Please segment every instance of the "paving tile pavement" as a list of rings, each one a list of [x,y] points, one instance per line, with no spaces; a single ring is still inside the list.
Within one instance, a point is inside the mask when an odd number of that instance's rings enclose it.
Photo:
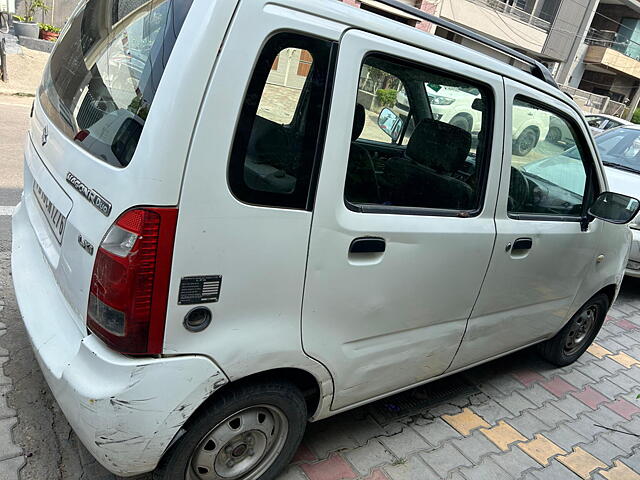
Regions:
[[[640,480],[640,401],[636,398],[640,392],[640,303],[634,295],[633,302],[620,298],[592,347],[573,365],[559,370],[539,360],[533,350],[512,355],[509,362],[497,361],[464,374],[483,394],[483,401],[478,403],[444,400],[443,404],[419,411],[398,420],[401,430],[394,434],[379,434],[357,447],[346,446],[343,435],[324,437],[321,449],[313,450],[318,440],[308,434],[302,451],[308,454],[292,465],[295,476],[290,471],[279,480],[335,480],[346,479],[373,480],[446,479],[453,480],[500,479],[542,480],[547,479]]]

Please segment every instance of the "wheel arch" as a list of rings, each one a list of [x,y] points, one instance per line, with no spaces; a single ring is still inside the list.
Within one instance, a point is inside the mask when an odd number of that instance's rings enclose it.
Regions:
[[[188,429],[190,423],[194,421],[203,410],[207,409],[215,397],[228,390],[250,383],[258,383],[276,380],[289,382],[300,390],[304,397],[307,405],[308,418],[313,416],[320,406],[321,400],[321,387],[320,380],[316,378],[313,374],[304,369],[287,367],[288,368],[279,368],[257,372],[227,383],[218,389],[207,398],[201,404],[186,421],[183,428]]]

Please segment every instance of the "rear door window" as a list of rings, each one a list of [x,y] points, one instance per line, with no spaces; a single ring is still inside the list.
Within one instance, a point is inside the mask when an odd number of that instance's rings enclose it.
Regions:
[[[116,167],[128,166],[135,151],[164,70],[192,0],[88,0],[70,21],[66,32],[53,53],[39,92],[41,104],[51,121],[79,146],[98,158]]]

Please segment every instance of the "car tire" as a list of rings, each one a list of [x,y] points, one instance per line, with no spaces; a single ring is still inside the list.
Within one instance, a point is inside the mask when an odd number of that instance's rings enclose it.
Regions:
[[[532,127],[527,127],[517,138],[513,145],[513,154],[517,156],[525,156],[535,148],[538,142],[538,133],[536,129]]]
[[[286,382],[272,381],[264,383],[244,385],[214,394],[211,402],[186,427],[186,432],[166,453],[153,475],[154,480],[206,480],[228,478],[239,480],[274,480],[290,462],[297,450],[304,434],[307,421],[307,410],[305,400],[298,388]]]
[[[555,144],[559,143],[562,139],[562,134],[561,130],[557,127],[550,127],[547,135],[545,140],[550,143]]]
[[[598,294],[589,300],[554,337],[538,345],[538,350],[542,357],[551,363],[559,367],[568,365],[576,361],[586,350],[591,344],[597,335],[603,323],[609,308],[609,298],[604,294]]]
[[[472,128],[472,124],[469,118],[468,118],[463,115],[457,115],[453,118],[452,118],[449,124],[455,126],[464,130],[467,132],[471,133]]]

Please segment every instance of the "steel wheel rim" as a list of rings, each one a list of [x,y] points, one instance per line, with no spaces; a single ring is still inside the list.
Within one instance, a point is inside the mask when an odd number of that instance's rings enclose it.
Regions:
[[[527,131],[525,132],[524,132],[522,140],[520,142],[520,149],[523,151],[527,151],[532,150],[535,142],[535,133],[531,131]]]
[[[583,347],[590,337],[592,332],[595,327],[597,317],[598,309],[597,305],[591,305],[572,321],[570,328],[565,341],[564,351],[567,356],[573,355]]]
[[[274,462],[282,450],[288,434],[288,422],[284,413],[277,407],[270,405],[258,405],[243,409],[226,418],[215,426],[205,435],[192,454],[188,464],[185,480],[254,480],[260,477]]]

